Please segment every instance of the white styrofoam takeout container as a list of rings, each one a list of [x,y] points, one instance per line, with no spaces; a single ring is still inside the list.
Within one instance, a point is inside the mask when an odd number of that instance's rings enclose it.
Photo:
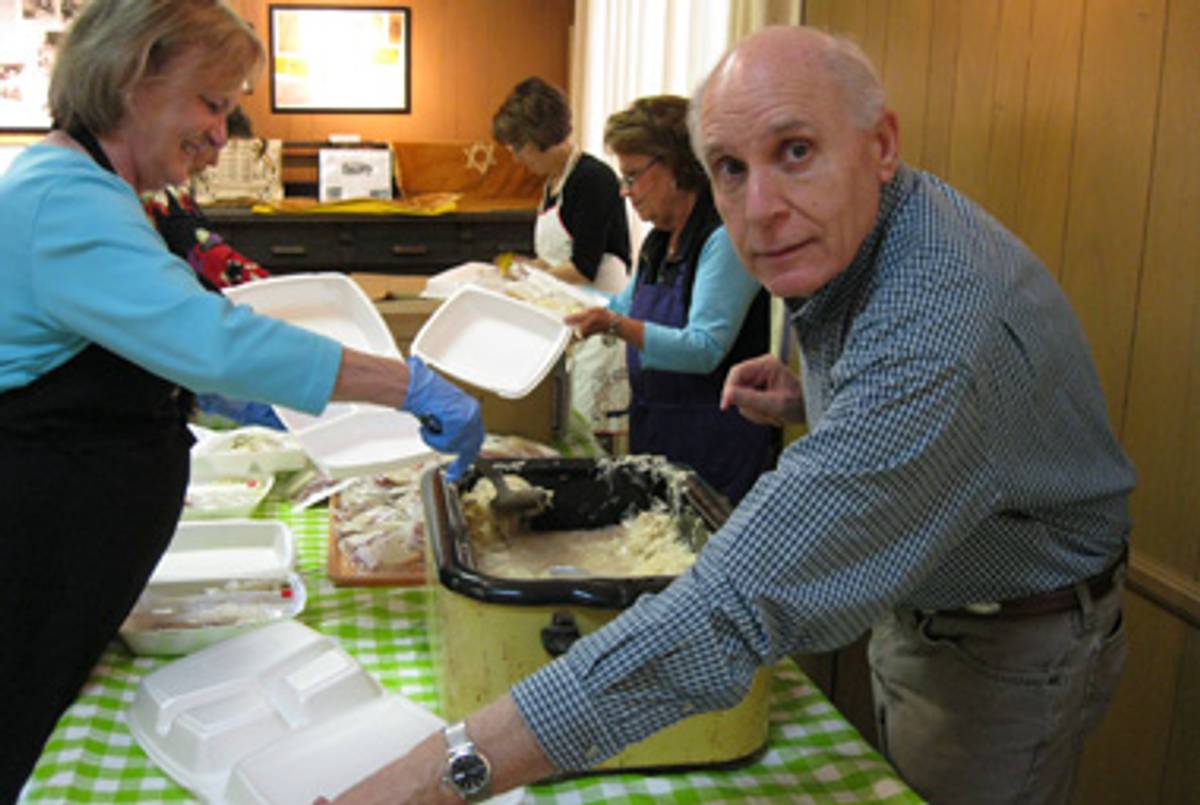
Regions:
[[[608,295],[587,286],[568,283],[547,272],[525,263],[515,263],[506,275],[496,264],[472,261],[457,265],[429,277],[420,295],[424,298],[447,299],[462,287],[469,285],[503,293],[505,289],[522,285],[565,300],[569,299],[584,307],[605,306],[608,302]]]
[[[302,469],[308,462],[306,454],[292,434],[259,425],[250,425],[230,430],[209,432],[193,446],[191,456],[192,477],[207,478],[225,475],[269,474]],[[256,441],[266,446],[254,449],[243,446],[248,441]]]
[[[382,405],[331,402],[320,416],[315,417],[276,405],[276,413],[317,467],[332,479],[380,473],[392,468],[425,459],[433,452],[419,439],[420,423],[410,414]],[[402,360],[402,356],[384,320],[363,290],[352,280],[337,272],[276,277],[229,288],[224,293],[235,303],[248,305],[259,313],[281,319],[326,336],[356,350]]]
[[[445,724],[443,720],[402,696],[389,693],[332,639],[292,620],[267,626],[202,650],[144,677],[126,714],[130,730],[147,755],[166,773],[205,802],[255,805],[307,803],[319,796],[333,797],[400,755]],[[491,799],[497,805],[511,805],[524,799],[522,788]]]
[[[466,285],[473,285],[499,291],[506,281],[500,269],[496,264],[475,261],[471,261],[454,266],[429,277],[420,295],[423,298],[438,299],[447,299],[460,288]]]
[[[553,313],[505,295],[472,285],[463,285],[433,313],[417,334],[412,345],[412,352],[441,371],[506,398],[516,399],[526,396],[545,378],[563,352],[570,337],[570,329]]]
[[[184,520],[248,518],[269,493],[274,483],[274,475],[267,473],[254,473],[243,475],[209,475],[201,472],[191,476],[185,495],[185,504],[180,516]]]
[[[174,655],[189,653],[272,622],[293,617],[304,609],[307,593],[301,577],[292,570],[295,553],[295,537],[285,523],[267,520],[182,521],[134,608],[118,633],[135,654]]]

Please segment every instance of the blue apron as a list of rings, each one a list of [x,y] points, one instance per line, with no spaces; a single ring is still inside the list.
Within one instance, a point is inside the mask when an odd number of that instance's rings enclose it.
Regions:
[[[722,412],[718,404],[727,372],[733,364],[769,351],[769,311],[766,291],[759,292],[728,355],[713,372],[705,375],[644,369],[639,351],[631,346],[626,349],[632,399],[630,411],[630,452],[664,455],[673,462],[689,466],[736,505],[761,473],[773,467],[779,438],[777,429],[750,422],[734,409]],[[695,274],[704,242],[721,223],[706,189],[701,194],[681,236],[681,258],[673,261],[665,256],[669,234],[658,229],[648,235],[641,251],[636,286],[629,315],[636,319],[682,329],[687,323]]]

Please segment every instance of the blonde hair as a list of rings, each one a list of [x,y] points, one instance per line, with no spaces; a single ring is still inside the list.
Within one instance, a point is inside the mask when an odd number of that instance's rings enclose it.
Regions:
[[[56,126],[65,129],[81,125],[100,135],[114,130],[125,117],[132,92],[140,83],[163,73],[171,61],[183,53],[195,51],[202,54],[196,70],[232,88],[258,72],[266,57],[261,41],[241,17],[220,0],[89,0],[73,23],[56,58],[49,91],[49,107]]]

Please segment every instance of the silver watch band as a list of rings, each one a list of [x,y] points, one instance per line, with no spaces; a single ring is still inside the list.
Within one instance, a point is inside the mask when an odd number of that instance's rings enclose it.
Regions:
[[[443,732],[447,753],[446,769],[443,775],[443,782],[467,803],[484,801],[491,796],[491,766],[488,760],[478,749],[467,734],[465,722],[460,721],[444,728]]]

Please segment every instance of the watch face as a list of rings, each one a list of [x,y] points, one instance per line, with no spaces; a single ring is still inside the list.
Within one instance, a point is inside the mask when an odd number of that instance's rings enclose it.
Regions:
[[[449,768],[449,777],[453,785],[461,791],[468,793],[476,792],[482,789],[488,783],[489,771],[486,761],[477,755],[468,754],[457,756],[451,760]]]

